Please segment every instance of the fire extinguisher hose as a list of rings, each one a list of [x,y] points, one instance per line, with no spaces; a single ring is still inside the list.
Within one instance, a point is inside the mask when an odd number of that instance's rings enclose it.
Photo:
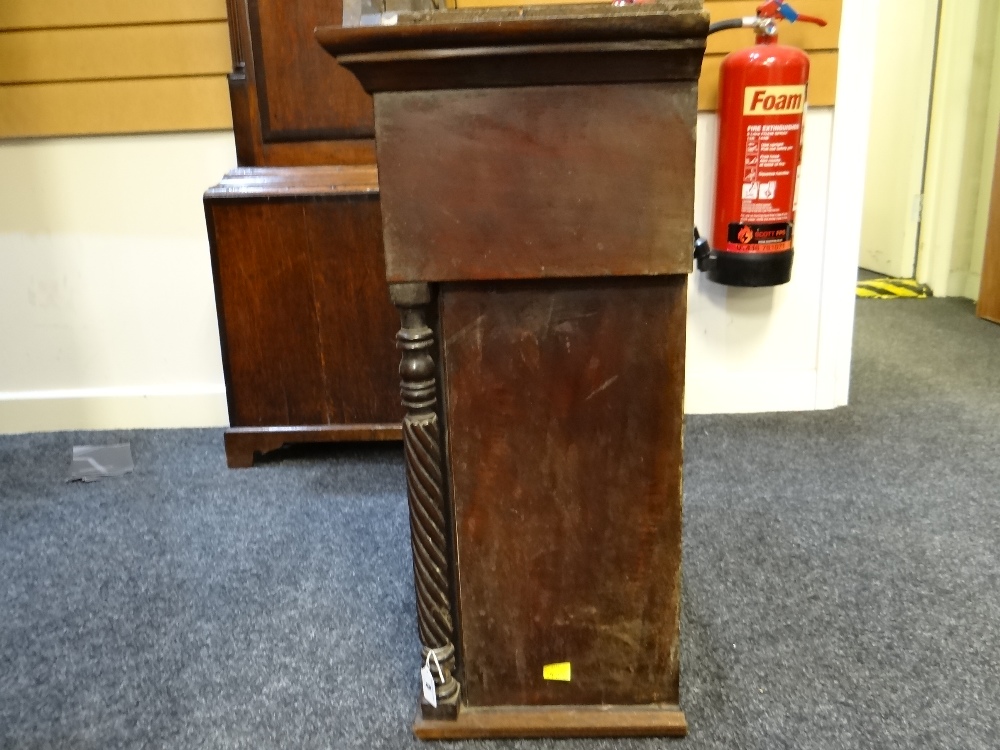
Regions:
[[[723,30],[738,29],[743,28],[745,24],[745,19],[741,18],[734,18],[721,21],[710,24],[708,34],[710,35]]]

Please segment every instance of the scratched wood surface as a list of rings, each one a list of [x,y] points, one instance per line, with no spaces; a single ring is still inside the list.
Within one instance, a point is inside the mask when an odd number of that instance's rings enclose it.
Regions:
[[[350,139],[371,138],[373,134],[372,102],[355,78],[327,55],[315,40],[314,29],[322,24],[340,24],[343,14],[341,0],[258,0],[248,3],[250,28],[257,75],[257,91],[265,141]]]
[[[399,359],[393,343],[399,319],[389,299],[381,250],[381,220],[374,167],[344,167],[304,169],[236,169],[205,196],[231,425],[235,427],[354,427],[358,430],[326,431],[316,439],[383,439],[397,436],[402,413],[396,372]],[[251,438],[244,433],[231,448],[245,458]],[[275,434],[262,430],[259,451],[274,448]]]
[[[377,95],[377,134],[381,169],[387,273],[390,281],[552,277],[686,273],[691,269],[690,234],[693,223],[695,88],[690,80],[622,85],[559,86],[390,93]]]
[[[639,5],[609,10],[588,6],[524,9],[482,9],[416,14],[394,26],[318,29],[318,41],[374,93],[387,274],[390,282],[472,280],[688,273],[691,267],[697,78],[704,50],[707,17],[696,0],[673,0],[664,5]]]
[[[443,285],[440,305],[446,392],[449,468],[455,516],[458,596],[465,698],[469,706],[677,703],[681,528],[681,450],[686,276],[639,279],[598,279]],[[571,662],[570,682],[543,680],[544,664]]]

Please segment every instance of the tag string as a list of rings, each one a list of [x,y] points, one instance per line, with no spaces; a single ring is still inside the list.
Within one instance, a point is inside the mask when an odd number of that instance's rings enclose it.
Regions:
[[[429,649],[424,665],[426,669],[430,670],[430,661],[432,656],[436,667],[441,684],[445,684],[445,680],[441,666],[437,656],[434,650]]]

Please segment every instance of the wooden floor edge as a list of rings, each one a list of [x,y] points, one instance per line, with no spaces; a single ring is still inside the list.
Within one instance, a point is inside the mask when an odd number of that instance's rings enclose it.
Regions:
[[[687,733],[687,723],[684,713],[677,706],[636,706],[550,707],[531,707],[462,708],[455,720],[430,720],[418,715],[413,727],[414,736],[422,740],[504,738],[663,736],[684,737]]]

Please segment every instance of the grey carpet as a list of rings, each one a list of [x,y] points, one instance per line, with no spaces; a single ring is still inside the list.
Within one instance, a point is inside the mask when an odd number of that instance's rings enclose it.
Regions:
[[[0,436],[0,748],[400,748],[420,745],[408,735],[414,709],[417,656],[401,451],[389,445],[302,452],[248,471],[227,471],[217,429]],[[592,740],[459,743],[450,747],[531,748],[996,748],[1000,742],[1000,503],[1000,328],[974,319],[969,303],[951,300],[859,302],[851,407],[835,412],[690,418],[687,441],[682,701],[692,730],[687,740]],[[131,441],[137,469],[131,476],[87,485],[63,483],[73,444]]]

